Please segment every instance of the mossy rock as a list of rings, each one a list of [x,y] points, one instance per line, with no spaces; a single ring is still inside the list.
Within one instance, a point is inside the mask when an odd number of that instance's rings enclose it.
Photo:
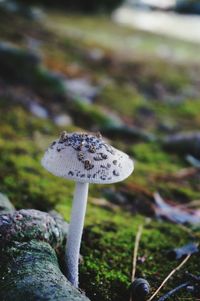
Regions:
[[[1,66],[0,75],[5,80],[12,83],[21,83],[26,85],[33,86],[35,90],[42,94],[50,97],[55,96],[60,96],[64,97],[65,91],[64,86],[61,79],[57,76],[46,69],[42,65],[40,56],[37,53],[29,51],[25,49],[17,47],[9,43],[3,42],[0,45],[0,62]]]
[[[74,288],[73,288],[60,271],[58,262],[55,251],[51,248],[49,244],[44,242],[39,242],[35,240],[31,240],[30,242],[19,243],[15,242],[11,242],[9,247],[3,249],[3,253],[1,249],[1,270],[0,274],[1,278],[0,285],[1,288],[0,295],[2,301],[19,300],[35,301],[36,300],[51,300],[62,301],[66,300],[73,301],[90,300]]]
[[[1,235],[0,252],[1,256],[0,263],[0,297],[2,301],[16,300],[27,300],[31,301],[40,300],[53,300],[62,301],[66,300],[73,301],[90,300],[73,287],[62,273],[59,266],[58,257],[63,253],[66,242],[67,231],[68,227],[61,218],[56,215],[53,217],[46,213],[35,210],[27,210],[13,211],[11,204],[5,196],[1,195],[0,203],[2,208],[0,218],[0,237]]]

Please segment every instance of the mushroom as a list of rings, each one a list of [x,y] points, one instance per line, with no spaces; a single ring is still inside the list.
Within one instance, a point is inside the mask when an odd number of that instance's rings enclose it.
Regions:
[[[128,155],[116,149],[105,142],[99,132],[95,135],[84,133],[69,133],[63,132],[60,137],[60,138],[54,141],[47,150],[41,162],[44,168],[45,168],[54,175],[74,180],[76,185],[73,202],[71,217],[67,239],[66,252],[67,278],[75,287],[78,287],[78,267],[80,247],[83,228],[88,194],[89,183],[106,184],[118,182],[123,180],[129,176],[132,172],[134,167],[133,162]]]

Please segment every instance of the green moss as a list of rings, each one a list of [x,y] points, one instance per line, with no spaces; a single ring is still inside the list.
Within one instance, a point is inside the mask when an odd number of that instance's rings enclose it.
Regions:
[[[159,191],[163,192],[163,193],[166,198],[182,202],[182,203],[186,202],[190,202],[191,200],[195,200],[199,198],[199,192],[198,190],[193,188],[193,186],[189,181],[183,184],[183,182],[178,183],[174,183],[174,181],[169,181],[166,185],[166,180],[165,182],[164,180],[159,182],[157,188],[158,186]]]
[[[97,213],[102,215],[101,223],[97,222],[87,226],[84,232],[83,243],[81,252],[84,257],[84,263],[81,267],[81,285],[87,292],[91,300],[115,300],[117,301],[128,300],[129,296],[129,288],[131,276],[132,260],[132,254],[134,246],[134,241],[138,226],[144,220],[139,216],[132,217],[124,214],[117,218],[112,214],[113,218],[109,217],[105,217],[102,211]],[[169,260],[166,252],[175,246],[180,246],[188,241],[188,234],[176,226],[168,223],[161,223],[152,221],[145,226],[140,245],[138,256],[145,256],[145,262],[137,267],[137,276],[147,277],[154,291],[164,278],[178,262]],[[198,256],[194,255],[187,267],[198,271]],[[178,275],[176,275],[173,281],[179,281]],[[170,283],[168,287],[173,287],[174,283]]]
[[[181,125],[182,132],[183,131],[191,130],[192,132],[195,128],[199,128],[200,124],[198,116],[198,114],[200,107],[200,103],[199,99],[190,99],[182,100],[179,102],[173,101],[173,98],[172,100],[164,104],[159,102],[153,103],[149,103],[146,107],[150,109],[151,109],[153,113],[154,111],[155,117],[159,123],[160,124],[169,124],[173,129],[173,127],[179,129],[180,125]],[[156,134],[160,135],[160,130],[158,129]]]
[[[187,118],[194,120],[194,122],[199,122],[198,116],[200,115],[198,113],[200,109],[200,100],[192,100],[190,99],[185,101],[177,107],[177,115],[179,115],[181,117],[186,119]]]
[[[175,175],[179,173],[182,169],[187,168],[186,163],[178,156],[173,154],[167,153],[161,148],[159,144],[155,143],[139,143],[139,144],[132,146],[129,150],[131,154],[132,154],[136,161],[135,165],[136,165],[135,171],[131,177],[134,182],[145,187],[152,192],[159,191],[165,198],[182,202],[198,199],[199,195],[198,185],[194,178],[190,178],[187,180],[179,180],[175,180]]]
[[[116,121],[110,116],[101,110],[99,106],[95,105],[93,105],[76,100],[74,104],[71,105],[71,111],[75,120],[79,125],[89,127],[94,127],[94,126],[98,128],[106,126],[115,125]]]
[[[182,168],[183,162],[175,155],[169,154],[163,151],[159,144],[154,142],[155,143],[139,143],[130,147],[129,151],[135,160],[135,171],[131,177],[133,182],[143,185],[147,188],[152,191],[158,190],[160,186],[158,181],[156,181],[156,177],[160,175],[163,176],[172,174],[179,171],[180,168]]]
[[[140,143],[136,145],[135,145],[131,148],[130,149],[131,153],[135,158],[137,160],[146,164],[147,165],[152,165],[157,166],[163,163],[164,164],[174,164],[174,165],[178,163],[178,159],[179,158],[173,157],[162,150],[158,144],[154,143]]]
[[[133,117],[138,107],[140,107],[144,102],[144,101],[141,95],[130,85],[124,84],[126,85],[121,85],[115,84],[114,83],[106,86],[103,90],[99,98],[98,103],[107,107],[125,116],[131,116]]]

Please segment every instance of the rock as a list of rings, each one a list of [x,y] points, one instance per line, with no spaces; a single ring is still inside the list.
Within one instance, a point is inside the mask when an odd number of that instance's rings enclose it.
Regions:
[[[98,62],[102,60],[103,60],[103,59],[105,55],[104,51],[102,49],[98,48],[94,48],[90,50],[88,54],[88,59],[94,61],[94,62]]]
[[[163,146],[166,150],[174,152],[182,155],[189,154],[197,158],[200,158],[200,132],[190,132],[188,133],[181,133],[173,135],[167,136],[163,141]]]
[[[3,238],[1,242],[1,246],[6,244],[12,241],[16,241],[19,243],[25,241],[36,240],[44,242],[50,244],[52,248],[56,248],[62,244],[66,238],[67,233],[64,231],[65,227],[61,228],[57,223],[55,219],[47,213],[32,209],[27,210],[21,209],[12,213],[0,216],[0,232]],[[62,221],[64,224],[66,222]]]
[[[66,95],[66,91],[63,80],[61,75],[54,72],[50,71],[43,66],[41,65],[42,66],[38,66],[33,74],[31,83],[34,87],[34,89],[44,96],[47,97],[53,97],[51,98],[57,97],[57,101],[65,99]]]
[[[84,102],[89,103],[91,103],[97,95],[99,91],[99,88],[97,87],[92,85],[88,79],[84,78],[78,78],[74,79],[67,79],[63,82],[65,82],[65,84],[67,95],[73,99],[79,99]]]
[[[147,280],[142,278],[136,278],[132,283],[130,288],[131,292],[132,300],[137,301],[145,301],[147,298],[148,293],[149,295],[150,290],[150,286]]]
[[[190,155],[187,155],[185,159],[186,159],[186,161],[192,165],[194,167],[198,168],[199,170],[200,166],[200,160],[199,160],[194,157]]]
[[[34,52],[34,53],[38,53],[40,56],[41,58],[42,56],[42,47],[41,47],[43,43],[42,41],[35,38],[31,37],[27,35],[25,38],[26,44],[28,50]]]
[[[45,119],[48,118],[48,112],[44,107],[33,101],[31,101],[29,107],[30,112],[37,117]]]
[[[17,81],[21,82],[28,83],[31,81],[33,74],[40,63],[40,57],[36,54],[25,50],[15,46],[13,44],[5,42],[0,42],[0,76],[4,79],[10,81]]]
[[[8,13],[21,15],[21,16],[30,20],[34,20],[36,21],[40,20],[44,17],[44,13],[40,8],[32,7],[26,5],[20,4],[17,2],[13,0],[1,0],[0,3],[0,9]]]
[[[2,260],[0,275],[0,299],[7,301],[20,301],[24,300],[31,301],[64,301],[68,300],[73,301],[89,301],[89,299],[79,291],[73,287],[61,272],[58,266],[58,262],[55,251],[47,243],[34,240],[22,243],[14,242],[8,247],[1,252],[1,262]]]
[[[118,205],[127,205],[128,202],[129,204],[129,202],[125,195],[120,192],[121,191],[116,191],[112,188],[105,188],[103,191],[105,197],[111,202]]]
[[[122,139],[126,139],[130,140],[134,142],[135,140],[148,141],[154,141],[155,139],[154,135],[145,131],[144,131],[139,128],[132,126],[124,125],[121,125],[117,126],[107,126],[100,129],[101,132],[106,136],[114,138],[115,137],[121,137]]]
[[[72,119],[69,115],[65,114],[61,114],[56,116],[55,115],[54,120],[55,124],[62,127],[63,126],[68,126],[72,124]]]
[[[10,0],[4,1],[6,0],[2,0],[0,3],[0,7],[1,9],[11,13],[16,13],[18,10],[18,4],[14,1]]]
[[[179,126],[176,124],[171,120],[162,120],[162,121],[158,123],[158,130],[159,130],[164,133],[168,135],[173,134],[174,134],[175,131],[176,133],[178,129],[179,131]]]
[[[30,86],[37,92],[42,95],[46,97],[56,97],[61,98],[65,97],[66,91],[61,76],[48,70],[43,66],[41,62],[41,58],[38,52],[34,52],[14,46],[13,44],[5,42],[0,42],[0,77],[6,81],[10,83],[17,83],[24,84]]]
[[[0,220],[0,300],[9,301],[13,300],[18,301],[26,300],[31,301],[64,301],[68,300],[73,301],[90,301],[87,297],[78,290],[73,287],[60,270],[57,256],[60,249],[64,249],[68,226],[58,214],[54,213],[50,214],[36,210],[24,210],[14,211],[14,208],[9,201],[4,195],[0,194],[1,213]],[[5,215],[5,211],[10,212]]]
[[[184,13],[189,14],[196,14],[194,15],[200,14],[200,4],[198,0],[189,1],[185,0],[180,0],[182,1],[176,1],[176,5],[175,10],[176,12],[186,14]]]
[[[40,9],[42,8],[36,7],[29,7],[29,9],[26,14],[24,14],[25,17],[30,18],[33,20],[38,21],[42,20],[45,16],[45,14],[44,10]]]

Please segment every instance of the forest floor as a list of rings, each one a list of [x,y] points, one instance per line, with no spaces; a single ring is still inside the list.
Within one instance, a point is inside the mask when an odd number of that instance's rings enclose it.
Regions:
[[[105,17],[96,16],[66,15],[60,12],[49,12],[39,20],[35,21],[25,16],[0,9],[0,62],[1,66],[0,77],[0,191],[6,194],[17,208],[33,208],[46,211],[56,209],[69,221],[74,186],[73,182],[53,176],[41,167],[40,161],[45,149],[63,130],[72,131],[100,131],[112,145],[128,153],[135,161],[135,171],[125,182],[111,185],[91,185],[81,252],[83,259],[80,266],[80,287],[92,301],[122,301],[129,300],[129,287],[131,282],[132,256],[135,238],[139,225],[145,224],[139,248],[136,276],[146,277],[150,284],[152,293],[156,289],[172,269],[178,265],[181,261],[170,259],[167,255],[169,250],[200,239],[199,224],[190,221],[199,217],[200,177],[199,167],[192,166],[188,156],[198,158],[199,154],[189,153],[186,146],[180,151],[170,151],[165,146],[164,139],[170,135],[182,132],[198,131],[200,127],[200,93],[199,89],[200,67],[198,63],[199,54],[196,50],[196,45],[168,38],[164,39],[160,36],[121,27]],[[200,266],[198,253],[192,255],[184,267],[172,277],[155,299],[184,281],[186,270],[198,276]],[[199,300],[189,292],[184,291],[169,300]],[[156,191],[170,208],[168,211],[157,203]],[[177,217],[172,213],[178,208]]]

